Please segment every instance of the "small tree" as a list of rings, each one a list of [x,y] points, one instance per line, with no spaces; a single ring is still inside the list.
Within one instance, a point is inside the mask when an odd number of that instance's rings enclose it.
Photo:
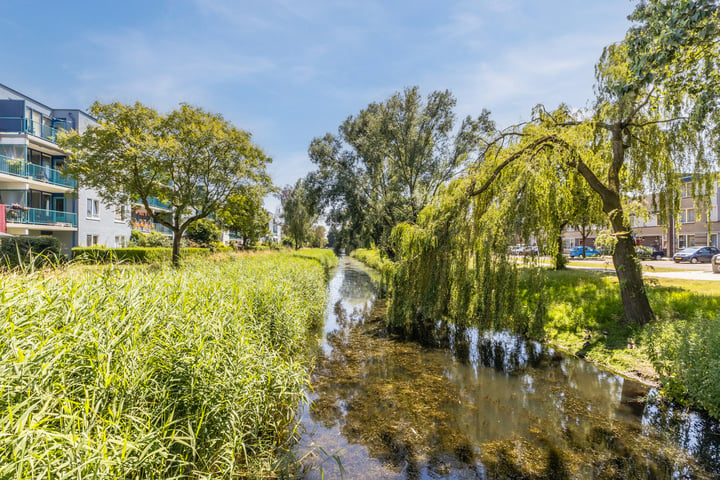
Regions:
[[[172,265],[179,266],[181,237],[191,224],[217,212],[232,193],[255,184],[269,182],[265,167],[271,160],[252,142],[250,134],[233,126],[220,115],[209,113],[199,108],[183,104],[180,108],[164,115],[139,103],[126,105],[120,103],[102,104],[96,102],[89,111],[99,120],[99,126],[89,127],[84,133],[72,132],[60,138],[59,145],[71,153],[65,169],[83,184],[96,189],[106,204],[123,204],[133,201],[141,202],[154,221],[166,226],[173,232]],[[149,203],[154,197],[170,205],[170,215],[154,212]]]
[[[185,236],[191,241],[204,246],[209,246],[212,242],[217,242],[221,240],[222,233],[219,227],[213,221],[206,219],[200,219],[188,226]]]
[[[312,206],[309,201],[305,185],[302,180],[298,180],[294,187],[286,186],[281,192],[280,196],[283,213],[282,216],[284,220],[284,231],[292,240],[296,249],[300,248],[310,236],[310,231],[315,219]]]
[[[219,212],[218,218],[226,228],[240,235],[242,239],[243,247],[247,247],[253,244],[269,232],[270,213],[263,208],[262,203],[263,194],[266,190],[255,189],[247,192],[237,192],[233,194]]]

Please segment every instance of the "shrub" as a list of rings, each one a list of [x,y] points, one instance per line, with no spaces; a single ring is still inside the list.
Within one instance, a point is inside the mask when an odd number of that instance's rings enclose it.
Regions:
[[[19,266],[30,266],[35,267],[50,264],[56,264],[65,260],[64,256],[61,252],[61,244],[58,238],[50,236],[24,236],[22,237],[3,237],[0,243],[0,263],[5,266],[12,268]]]
[[[185,233],[187,239],[200,245],[207,246],[215,242],[219,242],[221,239],[221,230],[214,222],[208,219],[200,219],[190,224]]]
[[[132,230],[130,239],[133,244],[139,247],[172,247],[172,238],[157,232],[144,233],[136,230]]]

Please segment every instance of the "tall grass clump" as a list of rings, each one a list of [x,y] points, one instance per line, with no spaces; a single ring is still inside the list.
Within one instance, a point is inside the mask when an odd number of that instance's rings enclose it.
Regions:
[[[383,272],[393,264],[389,259],[382,257],[378,249],[368,249],[360,248],[353,250],[350,254],[351,257],[356,259],[368,266],[373,268],[380,272]]]
[[[5,275],[0,286],[0,478],[239,478],[265,476],[275,468],[277,452],[292,434],[295,412],[309,378],[303,350],[308,327],[321,321],[326,299],[323,269],[319,263],[283,254],[187,263],[181,270],[168,267],[106,267],[99,269],[76,267],[62,276],[53,272]]]
[[[328,271],[336,266],[339,260],[332,250],[328,249],[310,248],[303,248],[303,249],[292,251],[291,255],[302,258],[314,260],[318,262]]]

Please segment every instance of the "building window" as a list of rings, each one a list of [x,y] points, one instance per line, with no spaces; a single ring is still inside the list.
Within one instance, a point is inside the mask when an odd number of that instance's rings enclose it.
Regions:
[[[683,198],[690,197],[692,194],[692,182],[685,182],[681,187],[681,194]]]
[[[718,247],[718,234],[711,234],[710,237],[710,246],[713,247]]]
[[[695,210],[694,208],[690,208],[688,209],[684,209],[680,211],[680,222],[683,224],[690,223],[694,223],[695,221]]]
[[[678,249],[682,249],[695,246],[695,237],[694,233],[689,235],[679,235],[678,240]]]
[[[126,219],[126,212],[124,204],[123,206],[119,206],[115,208],[115,215],[114,219],[119,222],[127,220]]]
[[[95,199],[89,199],[88,197],[87,202],[87,217],[90,218],[99,218],[99,201]]]
[[[123,236],[115,236],[115,247],[118,248],[122,248],[126,246],[126,238]]]
[[[97,235],[86,235],[86,246],[89,247],[97,246],[99,242],[99,236]]]

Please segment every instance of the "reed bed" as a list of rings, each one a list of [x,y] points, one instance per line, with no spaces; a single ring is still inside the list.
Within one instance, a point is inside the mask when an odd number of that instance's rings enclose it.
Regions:
[[[245,257],[225,256],[219,261],[189,262],[182,268],[109,266],[101,269],[77,269],[71,274],[40,272],[4,275],[0,289],[0,478],[51,478],[55,479],[118,478],[254,478],[271,476],[278,467],[277,455],[293,434],[295,413],[309,379],[305,353],[307,329],[321,321],[326,300],[324,271],[319,263],[287,254]]]

